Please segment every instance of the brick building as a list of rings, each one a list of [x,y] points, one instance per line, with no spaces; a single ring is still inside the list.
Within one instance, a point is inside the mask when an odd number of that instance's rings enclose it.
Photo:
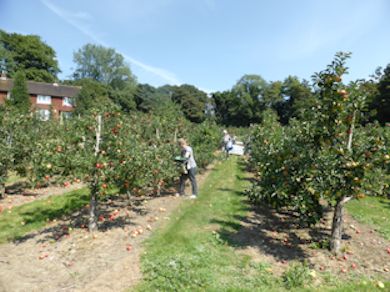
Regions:
[[[74,110],[74,104],[73,99],[79,92],[81,87],[62,85],[55,83],[45,83],[41,82],[27,81],[28,92],[30,96],[33,109],[38,113],[43,120],[49,119],[50,115],[53,114],[55,118],[68,118]],[[0,104],[5,103],[6,99],[10,98],[10,93],[13,86],[13,80],[2,75],[0,78]]]

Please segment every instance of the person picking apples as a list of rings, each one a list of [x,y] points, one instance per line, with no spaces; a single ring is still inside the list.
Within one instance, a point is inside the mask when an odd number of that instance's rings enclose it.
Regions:
[[[223,130],[223,135],[224,133],[223,140],[223,151],[227,152],[226,153],[226,157],[229,157],[229,153],[233,148],[233,140],[229,133],[228,134],[227,130]]]
[[[179,188],[179,193],[176,195],[184,195],[185,185],[187,178],[189,178],[191,183],[192,191],[191,199],[196,199],[198,191],[197,184],[195,176],[196,175],[197,165],[194,156],[192,147],[190,147],[185,139],[181,138],[178,140],[178,144],[181,149],[181,156],[183,159],[183,169],[180,177]]]

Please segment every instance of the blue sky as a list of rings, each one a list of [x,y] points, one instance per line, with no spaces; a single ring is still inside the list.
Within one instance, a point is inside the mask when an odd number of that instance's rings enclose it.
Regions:
[[[10,32],[40,35],[45,42],[56,50],[61,70],[60,79],[68,78],[74,70],[73,53],[87,43],[95,43],[114,48],[123,55],[140,83],[148,83],[155,86],[188,83],[207,91],[230,89],[243,74],[258,74],[268,81],[282,80],[290,74],[309,80],[312,74],[321,70],[331,61],[336,51],[350,51],[354,54],[349,62],[350,72],[348,79],[367,78],[379,66],[385,67],[390,61],[390,1],[384,0],[293,0],[111,0],[0,0],[0,28]]]

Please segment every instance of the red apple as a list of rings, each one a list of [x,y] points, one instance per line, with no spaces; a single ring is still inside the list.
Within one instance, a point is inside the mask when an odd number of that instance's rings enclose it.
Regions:
[[[347,91],[344,89],[342,89],[338,91],[339,94],[344,96],[347,95]]]

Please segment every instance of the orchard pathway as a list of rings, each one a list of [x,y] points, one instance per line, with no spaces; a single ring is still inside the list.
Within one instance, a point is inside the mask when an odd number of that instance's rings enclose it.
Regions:
[[[133,198],[131,207],[126,198],[115,198],[101,201],[99,207],[101,214],[105,215],[105,220],[99,223],[100,231],[93,235],[88,233],[81,222],[86,222],[88,217],[88,209],[82,209],[65,218],[51,221],[43,228],[35,232],[31,232],[17,241],[0,245],[0,292],[11,291],[121,291],[136,284],[142,276],[140,269],[140,258],[143,252],[143,241],[150,236],[152,232],[171,220],[171,212],[188,199],[175,197],[172,192],[160,197]],[[214,167],[212,163],[204,173],[198,175],[198,181],[201,188],[205,180]],[[115,212],[116,216],[115,220],[108,220],[109,215]]]
[[[173,220],[147,240],[142,260],[143,280],[134,290],[144,291],[283,291],[292,287],[300,288],[304,285],[309,289],[303,291],[373,291],[385,282],[385,289],[390,289],[390,255],[386,249],[390,246],[390,242],[382,237],[374,230],[348,216],[346,218],[343,245],[344,254],[339,257],[333,256],[325,247],[330,234],[331,218],[330,214],[313,229],[299,228],[299,218],[286,214],[277,213],[267,207],[253,208],[244,195],[244,189],[250,185],[251,175],[245,171],[245,163],[241,158],[231,157],[216,167],[206,180],[200,193],[199,199],[182,204],[172,215]]]
[[[232,156],[228,160],[218,161],[205,173],[198,176],[200,187],[199,199],[194,200],[178,198],[172,195],[145,199],[135,198],[131,207],[127,201],[108,200],[101,203],[100,208],[104,214],[117,213],[117,219],[100,222],[100,231],[93,236],[74,223],[87,216],[87,210],[77,212],[68,218],[51,223],[37,232],[29,234],[17,242],[0,245],[0,291],[168,291],[284,291],[286,283],[282,275],[296,262],[304,260],[308,263],[307,272],[316,272],[317,276],[311,279],[312,290],[324,291],[324,287],[339,288],[343,281],[356,281],[361,277],[365,280],[390,280],[387,271],[389,262],[384,247],[390,244],[374,231],[348,217],[347,234],[350,240],[346,239],[346,259],[333,257],[326,249],[311,248],[329,234],[329,222],[324,221],[314,233],[310,230],[297,229],[293,219],[266,209],[253,209],[247,201],[243,191],[250,185],[251,175],[245,171],[244,159]],[[366,291],[370,291],[371,283],[365,283]],[[363,284],[358,283],[351,288],[356,290]],[[357,267],[351,268],[352,263],[358,263]],[[58,233],[66,234],[58,239]]]

